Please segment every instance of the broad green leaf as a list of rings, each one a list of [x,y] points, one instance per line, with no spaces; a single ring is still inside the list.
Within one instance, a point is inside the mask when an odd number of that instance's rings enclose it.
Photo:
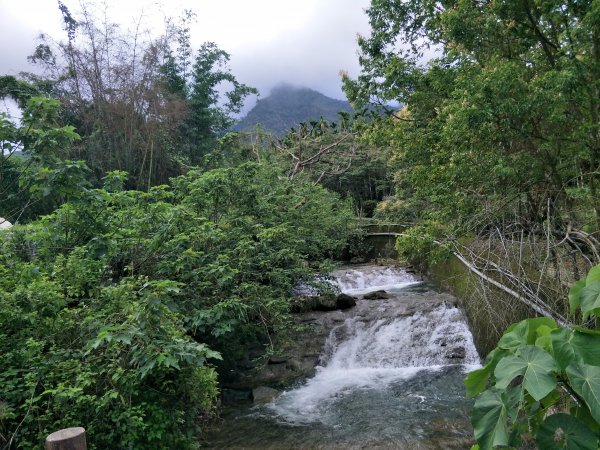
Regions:
[[[533,345],[538,336],[543,333],[548,329],[554,329],[557,327],[556,322],[552,319],[544,317],[539,317],[537,318],[527,319],[510,326],[498,342],[498,347],[504,349],[511,350],[515,350],[526,345]]]
[[[598,281],[600,281],[600,265],[597,265],[592,268],[589,271],[585,279],[586,281],[586,285],[588,285]]]
[[[558,328],[555,320],[547,317],[537,317],[525,320],[529,325],[528,344],[533,344],[537,336],[542,336],[546,332],[545,330],[549,328],[551,330]]]
[[[573,331],[566,328],[552,331],[552,345],[555,358],[562,371],[571,363],[580,362],[592,365],[600,364],[600,336],[579,331]]]
[[[555,374],[558,368],[553,358],[545,351],[537,347],[528,345],[522,349],[516,354],[505,357],[498,364],[494,372],[496,379],[496,387],[500,389],[505,389],[517,376],[523,376],[522,386],[537,402],[549,394],[557,385]]]
[[[585,403],[581,402],[581,403],[572,405],[569,411],[569,413],[581,421],[586,424],[587,427],[595,433],[600,433],[600,423],[593,418],[589,409]]]
[[[491,371],[491,365],[489,364],[481,368],[469,372],[467,376],[464,381],[466,389],[466,395],[470,398],[474,397],[486,389],[489,378]]]
[[[547,335],[545,336],[541,336],[535,340],[535,346],[540,348],[548,352],[548,353],[552,353],[552,343],[551,336]]]
[[[536,438],[538,448],[546,450],[598,450],[598,439],[594,433],[582,422],[575,417],[568,414],[559,413],[550,416],[545,419],[538,432]]]
[[[579,363],[575,363],[570,365],[565,369],[572,388],[585,402],[588,407],[593,418],[600,423],[600,367]]]
[[[472,419],[472,423],[474,430],[474,434],[477,440],[481,450],[487,450],[499,445],[509,445],[509,433],[507,421],[509,409],[511,409],[512,405],[507,405],[500,391],[496,390],[487,390],[478,397],[473,408]]]
[[[570,314],[575,314],[576,310],[580,305],[580,290],[586,286],[586,279],[584,278],[571,285],[568,296],[569,302]]]
[[[585,318],[593,313],[596,309],[600,308],[600,281],[595,281],[594,283],[588,284],[579,291],[580,306]]]
[[[539,325],[535,331],[538,338],[540,337],[549,336],[554,329],[556,329],[556,327],[551,327],[547,325]]]
[[[529,331],[529,325],[527,321],[521,321],[513,326],[509,327],[502,337],[500,339],[497,346],[500,348],[508,350],[515,350],[520,347],[527,345],[527,338]]]

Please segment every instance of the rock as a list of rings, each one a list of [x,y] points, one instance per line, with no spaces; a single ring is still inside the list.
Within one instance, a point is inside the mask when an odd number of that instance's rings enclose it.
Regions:
[[[324,296],[315,297],[316,303],[314,309],[316,311],[333,311],[337,309],[336,297],[332,295]]]
[[[446,358],[451,359],[464,359],[466,355],[466,351],[464,347],[460,346],[461,347],[456,347],[449,349],[447,355],[446,353]]]
[[[342,293],[343,294],[339,294],[336,298],[336,305],[337,309],[347,309],[352,307],[356,305],[356,299],[353,297],[349,295]]]
[[[306,355],[298,359],[290,359],[288,363],[288,367],[293,371],[306,376],[312,375],[318,362],[318,355]]]
[[[269,358],[268,363],[269,364],[277,364],[286,363],[288,359],[287,357],[280,355],[273,355]]]
[[[386,291],[384,290],[378,290],[363,295],[363,299],[370,300],[386,299],[390,298]]]
[[[235,389],[222,388],[221,391],[221,400],[223,404],[229,404],[249,402],[251,401],[251,397],[252,391],[245,389],[241,390]]]
[[[317,303],[317,297],[304,296],[306,297],[297,297],[293,299],[291,307],[291,312],[296,313],[301,313],[308,312],[314,310]]]
[[[254,403],[259,404],[269,403],[270,402],[279,396],[281,392],[275,389],[263,386],[256,387],[252,391],[252,396]]]

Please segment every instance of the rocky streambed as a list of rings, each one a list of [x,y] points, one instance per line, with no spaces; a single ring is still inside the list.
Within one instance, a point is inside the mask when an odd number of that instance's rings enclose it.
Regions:
[[[283,354],[272,355],[263,370],[242,373],[224,388],[225,395],[255,401],[224,410],[223,423],[207,436],[207,446],[215,448],[359,448],[393,447],[402,448],[465,448],[470,440],[471,431],[469,421],[470,402],[464,399],[463,377],[465,371],[480,364],[463,314],[452,296],[437,292],[402,269],[379,266],[367,266],[340,268],[334,275],[342,291],[355,299],[355,306],[328,311],[309,311],[296,314],[296,322],[302,328]]]

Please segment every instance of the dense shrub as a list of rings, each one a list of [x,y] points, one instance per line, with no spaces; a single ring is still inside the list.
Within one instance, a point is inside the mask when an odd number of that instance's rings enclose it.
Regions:
[[[0,447],[29,448],[39,446],[48,433],[67,426],[84,426],[88,432],[89,448],[193,448],[203,416],[210,413],[218,392],[216,365],[222,359],[232,364],[242,345],[284,328],[290,307],[290,288],[297,280],[306,278],[343,247],[351,214],[350,207],[319,186],[280,176],[276,170],[257,164],[249,164],[202,173],[194,171],[173,181],[173,187],[157,186],[148,192],[122,191],[123,173],[108,174],[104,189],[85,190],[76,200],[68,201],[50,215],[24,226],[16,226],[0,235],[0,408]]]

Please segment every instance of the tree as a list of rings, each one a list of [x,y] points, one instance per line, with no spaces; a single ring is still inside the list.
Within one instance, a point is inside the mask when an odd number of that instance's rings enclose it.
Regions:
[[[219,49],[214,43],[209,42],[203,44],[198,51],[192,70],[189,92],[189,115],[185,123],[186,131],[186,145],[189,150],[189,159],[192,164],[198,165],[206,155],[216,148],[216,138],[230,128],[234,121],[230,114],[239,113],[245,99],[249,95],[259,93],[256,89],[247,86],[238,82],[227,67],[230,56],[224,51]],[[228,84],[232,86],[231,90],[226,91],[222,94],[221,89]],[[226,100],[222,99],[223,94]]]
[[[39,97],[26,98],[35,89],[24,83],[20,85],[28,95],[17,99],[23,107],[22,122],[18,125],[6,115],[0,116],[0,147],[2,151],[0,158],[0,215],[14,222],[30,219],[41,213],[48,213],[64,202],[79,197],[88,185],[87,177],[88,169],[82,161],[73,161],[64,159],[71,145],[80,138],[71,125],[59,127],[60,105],[58,101]]]
[[[202,428],[202,418],[212,413],[217,395],[217,374],[226,375],[246,356],[248,347],[255,343],[269,350],[274,336],[288,329],[292,287],[300,280],[310,282],[318,272],[332,266],[326,262],[343,248],[352,220],[351,209],[335,195],[312,183],[280,176],[279,170],[266,164],[246,163],[239,166],[206,171],[192,170],[174,180],[172,186],[153,187],[149,192],[123,190],[124,173],[109,173],[103,188],[84,191],[78,199],[66,202],[51,214],[24,226],[16,226],[0,236],[0,348],[4,360],[0,368],[0,446],[30,448],[38,446],[49,432],[77,423],[87,428],[90,444],[98,448],[194,448]]]
[[[511,1],[443,4],[419,0],[404,2],[382,0],[373,2],[368,11],[373,32],[370,38],[360,38],[362,74],[356,80],[344,79],[346,93],[356,104],[398,102],[407,105],[407,114],[389,123],[398,142],[396,163],[401,177],[415,186],[414,194],[443,214],[459,208],[467,214],[477,214],[489,206],[488,199],[499,195],[511,199],[508,215],[519,209],[522,219],[533,223],[546,220],[549,198],[554,228],[565,231],[568,222],[574,227],[597,227],[597,219],[584,213],[588,205],[597,214],[598,150],[596,130],[598,126],[598,53],[593,8],[588,4],[557,5],[551,2],[536,4]],[[586,192],[584,203],[574,204],[573,190]],[[437,57],[424,64],[422,57],[433,48]]]
[[[202,45],[192,68],[189,24],[194,14],[186,10],[179,24],[167,21],[165,33],[156,37],[148,37],[143,31],[141,21],[132,33],[125,31],[89,6],[84,5],[80,16],[75,16],[60,2],[67,37],[66,41],[55,42],[45,35],[30,59],[45,68],[45,80],[29,74],[29,79],[48,95],[61,101],[64,106],[63,121],[75,126],[82,138],[79,144],[73,147],[71,157],[85,160],[99,181],[107,171],[120,170],[129,172],[127,187],[148,190],[151,186],[168,182],[170,177],[181,175],[189,166],[201,163],[204,155],[214,148],[218,136],[232,124],[231,114],[239,111],[246,96],[257,91],[238,82],[226,67],[229,55],[211,43]],[[224,83],[234,86],[223,94],[227,100],[222,102]]]

